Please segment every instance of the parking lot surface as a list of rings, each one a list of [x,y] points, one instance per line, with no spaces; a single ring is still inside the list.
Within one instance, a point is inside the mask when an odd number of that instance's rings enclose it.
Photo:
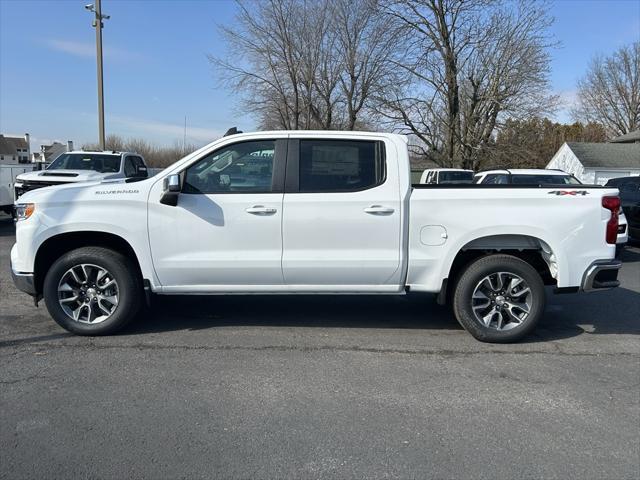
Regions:
[[[14,241],[13,223],[8,217],[0,217],[0,478],[283,478],[554,478],[640,479],[640,247],[626,248],[620,288],[611,291],[550,297],[546,314],[535,334],[517,345],[482,345],[461,329],[448,309],[437,306],[432,296],[387,297],[283,296],[170,297],[157,299],[153,308],[118,336],[93,338],[77,337],[65,332],[50,319],[42,302],[37,309],[29,297],[14,290],[9,273],[9,250]]]

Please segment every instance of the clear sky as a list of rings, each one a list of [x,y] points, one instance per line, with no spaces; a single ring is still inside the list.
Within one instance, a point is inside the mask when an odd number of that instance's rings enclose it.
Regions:
[[[103,0],[103,12],[111,16],[104,28],[106,131],[168,145],[182,141],[184,118],[187,117],[187,140],[200,145],[212,140],[233,125],[246,130],[255,128],[251,117],[240,115],[237,103],[230,92],[218,86],[206,54],[224,54],[224,44],[217,32],[216,24],[231,24],[234,18],[234,4],[226,0]],[[79,145],[97,140],[95,42],[95,32],[91,25],[92,15],[82,7],[92,0],[0,0],[0,134],[13,135],[32,134],[32,150],[52,140],[73,140]],[[640,0],[555,0],[550,9],[556,20],[552,32],[562,45],[553,51],[552,82],[553,90],[568,101],[574,98],[576,80],[583,74],[591,56],[596,53],[608,54],[620,46],[640,39]],[[566,112],[559,112],[558,120],[570,120]]]

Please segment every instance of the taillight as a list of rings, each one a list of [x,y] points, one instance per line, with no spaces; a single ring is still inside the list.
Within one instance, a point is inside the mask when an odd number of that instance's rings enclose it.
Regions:
[[[603,207],[611,211],[611,216],[606,226],[606,236],[605,236],[607,244],[616,244],[617,237],[618,223],[619,217],[620,201],[619,197],[615,196],[606,196],[602,198],[602,207]]]

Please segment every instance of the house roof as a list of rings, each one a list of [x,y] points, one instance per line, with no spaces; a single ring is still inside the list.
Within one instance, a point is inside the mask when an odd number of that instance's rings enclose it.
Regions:
[[[629,143],[640,142],[640,129],[633,131],[621,136],[615,138],[610,141],[612,143]]]
[[[41,148],[45,153],[45,155],[58,150],[61,148],[66,148],[62,143],[58,142],[55,142],[50,145],[42,145]]]
[[[51,162],[58,158],[62,153],[66,153],[67,146],[59,142],[54,142],[50,145],[41,145],[41,153],[44,157],[44,161]]]
[[[28,147],[25,138],[17,137],[6,137],[0,134],[0,154],[9,155],[13,155],[17,154],[17,149],[27,149]]]
[[[597,168],[635,168],[640,169],[640,143],[591,143],[567,142],[568,146],[580,161],[584,167]]]

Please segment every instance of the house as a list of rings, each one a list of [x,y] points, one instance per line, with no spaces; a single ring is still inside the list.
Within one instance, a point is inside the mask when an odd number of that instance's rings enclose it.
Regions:
[[[25,134],[24,137],[11,137],[0,134],[0,164],[7,164],[30,163],[30,141],[29,134]]]
[[[572,174],[583,183],[604,185],[611,178],[640,175],[640,130],[616,138],[607,143],[595,143],[567,142],[563,144],[548,164],[546,169],[560,169]]]
[[[32,156],[32,161],[36,163],[39,162],[50,163],[57,159],[62,153],[73,150],[73,141],[68,141],[66,146],[59,142],[54,142],[49,145],[41,145],[40,152],[34,152]]]

